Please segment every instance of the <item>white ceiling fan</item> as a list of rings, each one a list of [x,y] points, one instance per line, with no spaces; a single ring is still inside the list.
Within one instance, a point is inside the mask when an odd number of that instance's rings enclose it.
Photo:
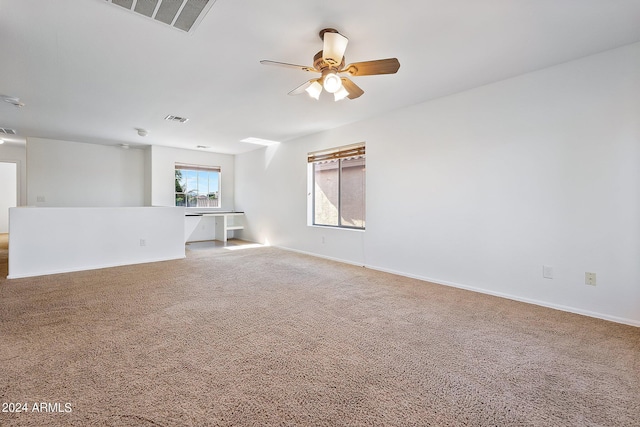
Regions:
[[[346,66],[344,54],[349,40],[333,28],[327,28],[320,31],[319,35],[323,43],[323,49],[314,56],[313,66],[304,66],[267,60],[260,60],[260,64],[281,66],[299,69],[304,71],[320,73],[320,77],[308,81],[291,91],[288,95],[297,95],[306,92],[313,98],[318,99],[323,89],[334,95],[334,100],[338,101],[345,98],[354,99],[359,97],[365,92],[347,77],[341,76],[339,74],[347,74],[351,76],[359,76],[389,74],[393,74],[398,71],[400,64],[397,58],[391,58],[353,63]]]

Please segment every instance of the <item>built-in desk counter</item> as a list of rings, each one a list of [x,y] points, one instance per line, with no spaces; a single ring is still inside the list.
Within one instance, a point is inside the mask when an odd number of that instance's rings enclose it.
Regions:
[[[220,240],[226,243],[228,236],[228,231],[239,230],[245,229],[242,220],[244,216],[244,212],[215,212],[213,213],[203,213],[203,216],[215,217],[215,226],[216,240]]]
[[[215,217],[215,239],[226,242],[228,238],[228,231],[240,230],[244,229],[243,220],[244,212],[240,212],[230,211],[226,212],[222,211],[217,211],[213,212],[191,212],[184,214],[187,216]]]

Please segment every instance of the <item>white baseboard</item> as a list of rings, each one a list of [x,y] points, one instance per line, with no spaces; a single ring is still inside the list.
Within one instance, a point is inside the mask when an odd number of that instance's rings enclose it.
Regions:
[[[132,265],[144,264],[156,262],[160,262],[186,258],[186,256],[182,256],[180,257],[172,257],[155,259],[143,260],[127,263],[121,263],[105,264],[89,266],[84,266],[76,268],[68,269],[51,270],[34,272],[35,273],[12,275],[10,274],[5,278],[10,279],[15,279],[60,274],[84,271]]]
[[[572,313],[637,327],[640,327],[640,321],[638,320],[624,318],[577,308],[552,303],[543,301],[520,297],[515,295],[492,291],[485,289],[444,280],[421,276],[383,268],[372,265],[362,264],[314,253],[285,247],[275,246],[281,249],[351,265],[361,266],[370,269],[419,280],[441,285],[448,286],[503,298]]]

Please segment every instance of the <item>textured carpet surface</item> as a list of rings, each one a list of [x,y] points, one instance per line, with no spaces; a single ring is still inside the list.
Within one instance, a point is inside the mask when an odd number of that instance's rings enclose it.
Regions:
[[[636,426],[640,425],[640,329],[328,261],[268,247],[232,251],[224,248],[189,250],[183,260],[6,281],[6,239],[0,243],[0,399],[6,411],[26,402],[27,412],[0,412],[0,426],[201,426],[288,425],[315,426]]]

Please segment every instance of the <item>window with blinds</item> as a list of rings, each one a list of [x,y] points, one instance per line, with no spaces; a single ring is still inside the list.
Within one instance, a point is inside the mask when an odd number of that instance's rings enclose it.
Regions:
[[[175,206],[209,208],[220,208],[220,184],[221,172],[220,167],[175,163]]]
[[[360,229],[365,229],[365,201],[366,187],[365,144],[361,143],[322,151],[308,153],[308,163],[311,169],[312,189],[312,213],[313,225]]]

